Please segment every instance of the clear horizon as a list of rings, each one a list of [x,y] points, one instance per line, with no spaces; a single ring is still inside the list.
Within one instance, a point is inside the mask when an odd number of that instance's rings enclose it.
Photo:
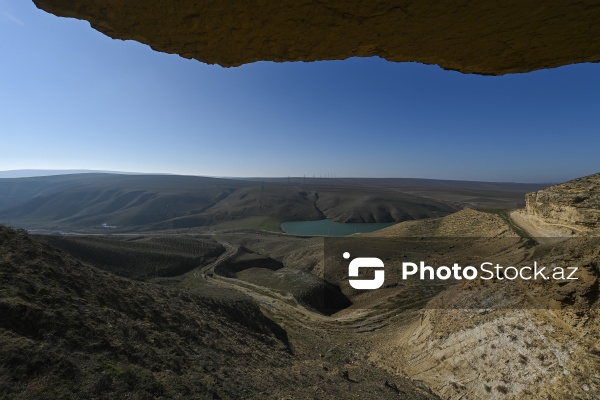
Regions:
[[[0,179],[11,178],[24,178],[87,173],[100,173],[113,174],[136,175],[162,175],[185,176],[190,176],[225,179],[290,179],[294,180],[303,179],[407,179],[463,181],[498,183],[533,184],[554,184],[563,183],[558,181],[534,182],[501,181],[458,179],[450,179],[428,178],[405,176],[389,176],[385,177],[373,176],[365,176],[361,177],[355,176],[326,176],[328,175],[315,176],[220,176],[189,174],[177,174],[173,173],[152,171],[152,172],[121,171],[103,170],[86,170],[68,169],[60,170],[28,169],[20,169],[16,170],[0,170]],[[10,175],[14,173],[14,177]]]
[[[468,75],[416,63],[392,63],[376,58],[306,63],[284,63],[260,62],[235,68],[224,68],[154,51],[138,42],[113,40],[92,29],[87,22],[56,17],[37,9],[30,0],[0,0],[0,33],[4,37],[2,70],[5,78],[0,95],[2,150],[0,170],[35,169],[81,169],[230,177],[294,177],[334,175],[340,177],[395,177],[529,183],[561,182],[600,171],[597,153],[600,143],[600,64],[583,64],[499,77]]]

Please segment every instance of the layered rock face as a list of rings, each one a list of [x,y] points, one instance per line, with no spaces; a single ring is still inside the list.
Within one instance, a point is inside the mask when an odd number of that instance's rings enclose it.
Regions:
[[[38,7],[56,15],[88,20],[94,28],[113,38],[135,40],[149,45],[156,50],[225,66],[236,66],[261,60],[282,61],[306,61],[344,59],[355,56],[361,57],[378,56],[395,62],[414,61],[463,72],[495,75],[529,71],[575,63],[600,61],[600,8],[595,0],[544,2],[534,0],[510,0],[499,2],[484,0],[428,1],[394,0],[357,1],[353,0],[329,0],[309,2],[294,0],[259,0],[237,1],[207,0],[180,0],[176,1],[144,0],[117,1],[111,0],[33,0]]]
[[[528,215],[536,217],[547,223],[561,225],[578,229],[600,228],[600,173],[580,178],[539,191],[527,194],[526,199],[526,211]]]

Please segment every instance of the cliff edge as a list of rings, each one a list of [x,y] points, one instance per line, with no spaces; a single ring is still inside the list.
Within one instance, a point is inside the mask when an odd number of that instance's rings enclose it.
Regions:
[[[535,192],[526,195],[526,216],[536,218],[545,223],[562,226],[579,231],[584,231],[600,228],[600,173],[576,179]]]

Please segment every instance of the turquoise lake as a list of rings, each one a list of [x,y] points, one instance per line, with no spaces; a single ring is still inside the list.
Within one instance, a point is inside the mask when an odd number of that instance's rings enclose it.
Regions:
[[[281,229],[286,233],[295,235],[318,236],[345,236],[357,233],[364,233],[371,232],[388,227],[396,223],[340,223],[325,219],[326,220],[312,221],[307,221],[285,222],[281,224]]]

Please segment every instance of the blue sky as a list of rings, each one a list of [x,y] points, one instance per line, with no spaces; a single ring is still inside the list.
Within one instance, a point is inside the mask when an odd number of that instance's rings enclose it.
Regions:
[[[219,176],[309,176],[406,177],[527,182],[557,182],[600,171],[600,64],[585,64],[499,77],[467,75],[415,63],[396,64],[376,58],[308,63],[281,63],[261,62],[234,68],[223,68],[152,51],[148,46],[129,41],[113,40],[90,28],[87,22],[56,17],[37,9],[30,0],[0,0],[0,170],[23,169],[95,169]]]

